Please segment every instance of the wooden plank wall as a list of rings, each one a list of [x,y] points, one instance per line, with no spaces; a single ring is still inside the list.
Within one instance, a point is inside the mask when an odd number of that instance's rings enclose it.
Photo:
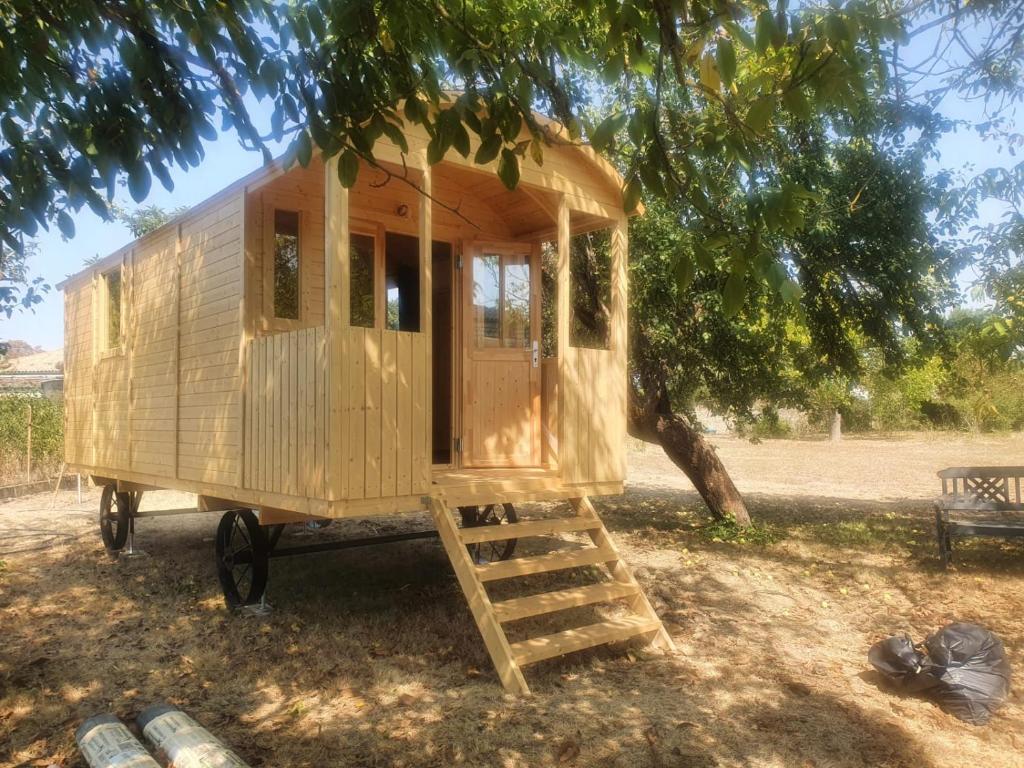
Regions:
[[[102,325],[106,320],[106,315],[99,311],[100,303],[106,300],[101,276],[95,276],[92,287],[93,321],[93,336],[94,340],[92,380],[92,434],[93,454],[92,463],[97,466],[130,469],[130,362],[132,313],[130,307],[132,288],[130,257],[131,250],[120,253],[121,271],[121,312],[122,344],[117,348],[99,349],[108,335]]]
[[[300,277],[302,306],[299,324],[303,327],[323,326],[325,322],[325,230],[324,163],[317,157],[305,169],[297,165],[247,196],[247,226],[250,238],[251,260],[247,276],[247,299],[257,331],[265,331],[272,326],[272,307],[265,305],[264,286],[265,265],[264,260],[264,202],[272,200],[286,210],[298,210],[302,216]]]
[[[128,408],[130,436],[130,469],[148,474],[174,477],[175,473],[178,345],[177,322],[179,283],[177,276],[177,228],[146,240],[134,249],[131,262],[131,284],[126,341],[130,378]]]
[[[626,272],[627,258],[626,222],[624,217],[613,223],[611,235],[611,296],[609,349],[593,349],[571,346],[570,341],[570,211],[564,199],[559,211],[558,326],[560,360],[559,413],[559,467],[566,483],[619,482],[625,480],[628,391]]]
[[[241,388],[239,357],[241,326],[243,243],[243,208],[241,195],[235,195],[182,222],[180,252],[178,443],[178,476],[193,481],[237,486],[239,482],[241,434],[240,404]]]
[[[607,350],[570,347],[567,354],[566,380],[561,405],[565,412],[561,422],[564,433],[561,443],[564,447],[560,452],[564,479],[570,483],[620,481],[624,479],[623,459],[625,451],[625,375],[617,376],[613,374],[620,370],[615,352]]]
[[[86,465],[93,463],[92,419],[93,399],[93,379],[92,375],[93,333],[92,283],[87,281],[69,288],[65,293],[64,304],[64,413],[65,459],[68,463]]]
[[[245,415],[245,487],[264,491],[317,498],[326,498],[327,430],[327,371],[324,327],[320,326],[255,338],[249,343]]]
[[[351,327],[347,331],[349,357],[346,361],[348,386],[347,393],[342,393],[347,436],[342,442],[348,473],[347,497],[351,499],[370,499],[428,494],[430,488],[431,436],[429,421],[430,363],[430,336],[426,334]]]

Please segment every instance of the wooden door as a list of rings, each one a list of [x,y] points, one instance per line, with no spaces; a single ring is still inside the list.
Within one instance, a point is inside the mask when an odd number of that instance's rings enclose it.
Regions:
[[[478,242],[467,247],[463,265],[463,465],[469,467],[499,467],[536,466],[540,464],[540,274],[539,251],[533,244]]]

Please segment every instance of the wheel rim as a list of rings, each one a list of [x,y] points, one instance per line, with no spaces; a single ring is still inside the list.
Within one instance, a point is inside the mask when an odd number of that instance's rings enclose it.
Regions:
[[[218,527],[216,542],[217,569],[227,606],[233,608],[257,602],[262,596],[266,585],[267,571],[267,561],[266,542],[258,523],[249,510],[225,512]]]
[[[463,517],[464,521],[471,519],[466,527],[476,527],[486,525],[506,525],[516,523],[518,519],[513,504],[493,504],[477,509],[474,516],[464,512]],[[481,565],[492,562],[509,559],[514,551],[517,541],[513,538],[501,540],[484,542],[468,545],[470,555],[474,562]]]
[[[111,552],[115,552],[123,548],[128,535],[131,501],[127,493],[117,493],[113,485],[109,485],[104,488],[101,498],[100,505],[99,523],[102,540],[106,549]]]

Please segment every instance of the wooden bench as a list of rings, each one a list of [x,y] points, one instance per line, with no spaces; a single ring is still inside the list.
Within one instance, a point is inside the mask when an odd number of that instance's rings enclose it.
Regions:
[[[936,526],[940,556],[944,568],[951,562],[953,537],[979,536],[1008,538],[1024,536],[1024,515],[1014,519],[1012,513],[1024,511],[1024,499],[1020,489],[1024,481],[1024,466],[1007,466],[1002,467],[956,467],[944,469],[937,473],[942,482],[942,494],[935,502]]]

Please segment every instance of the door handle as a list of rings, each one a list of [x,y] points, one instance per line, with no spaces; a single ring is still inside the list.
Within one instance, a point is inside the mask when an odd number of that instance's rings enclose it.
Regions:
[[[539,365],[539,343],[536,339],[532,343],[532,367],[536,369]]]

